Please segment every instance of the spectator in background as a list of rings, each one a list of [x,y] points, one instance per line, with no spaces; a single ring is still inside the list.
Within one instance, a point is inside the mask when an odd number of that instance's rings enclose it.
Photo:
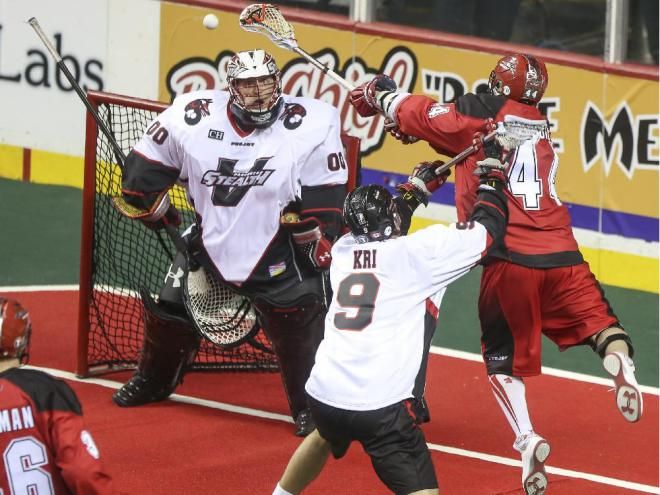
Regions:
[[[648,41],[648,49],[656,65],[659,63],[659,0],[640,0],[640,6],[646,29]]]
[[[521,0],[434,0],[432,9],[433,29],[457,34],[470,35],[501,41],[508,41],[511,37]]]
[[[102,495],[115,493],[112,480],[103,467],[98,450],[91,435],[84,425],[81,406],[74,392],[66,383],[40,371],[21,369],[20,365],[27,362],[31,331],[31,322],[28,312],[15,300],[0,298],[0,432],[0,450],[3,454],[4,467],[0,475],[0,493],[11,494],[61,494]]]

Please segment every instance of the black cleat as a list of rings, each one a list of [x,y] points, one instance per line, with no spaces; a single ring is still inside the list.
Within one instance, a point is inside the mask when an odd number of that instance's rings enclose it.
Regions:
[[[129,381],[113,394],[112,399],[115,404],[121,407],[132,407],[154,402],[165,400],[173,391],[166,387],[141,375],[136,373]]]
[[[304,437],[310,434],[316,427],[313,418],[309,409],[303,409],[298,415],[295,420],[295,424],[296,428],[295,435],[300,437]]]

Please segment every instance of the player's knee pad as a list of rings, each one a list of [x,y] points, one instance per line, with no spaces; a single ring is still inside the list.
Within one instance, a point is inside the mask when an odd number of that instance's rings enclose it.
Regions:
[[[602,358],[604,358],[608,347],[612,342],[620,340],[625,342],[628,348],[628,355],[632,358],[634,354],[634,348],[631,339],[622,327],[618,326],[613,326],[601,331],[590,339],[590,344],[593,350]]]

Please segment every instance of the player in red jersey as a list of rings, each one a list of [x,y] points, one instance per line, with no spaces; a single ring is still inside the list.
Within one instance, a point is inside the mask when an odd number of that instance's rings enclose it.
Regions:
[[[112,480],[103,467],[98,450],[91,435],[84,425],[81,406],[74,392],[66,383],[40,371],[19,368],[20,364],[27,362],[31,325],[28,312],[15,300],[0,298],[0,447],[4,468],[0,473],[0,493],[68,494],[101,495],[116,493]]]
[[[501,58],[490,75],[487,94],[466,94],[445,105],[425,96],[397,92],[394,81],[382,74],[352,91],[351,102],[359,114],[364,117],[381,113],[389,120],[389,132],[405,143],[421,139],[442,155],[455,155],[474,143],[483,148],[456,166],[456,203],[459,222],[469,218],[478,183],[474,171],[478,160],[489,154],[489,145],[483,143],[483,135],[497,122],[513,133],[520,130],[528,139],[508,152],[508,191],[510,216],[503,249],[483,267],[479,303],[483,357],[495,396],[516,435],[514,448],[521,453],[523,464],[523,485],[528,495],[542,495],[548,485],[543,464],[551,451],[547,441],[534,432],[527,408],[523,378],[541,374],[541,334],[545,335],[563,349],[587,343],[598,353],[608,374],[614,379],[617,407],[627,421],[638,421],[642,413],[642,397],[634,375],[632,343],[606,299],[598,282],[583,259],[572,231],[569,213],[556,194],[555,181],[559,161],[551,140],[547,121],[537,106],[548,84],[547,69],[542,61],[530,55],[514,54]]]

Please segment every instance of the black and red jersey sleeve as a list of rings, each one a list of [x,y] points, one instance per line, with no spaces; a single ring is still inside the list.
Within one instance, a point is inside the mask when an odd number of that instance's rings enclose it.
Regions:
[[[426,141],[439,153],[450,156],[456,155],[471,145],[475,132],[483,131],[487,119],[495,116],[505,100],[489,95],[481,95],[467,94],[457,98],[455,103],[442,104],[426,96],[412,95],[401,102],[397,109],[397,120],[403,133],[417,137]]]
[[[34,436],[47,444],[47,448],[51,453],[55,467],[48,467],[56,486],[63,482],[71,493],[91,495],[107,495],[116,493],[111,477],[107,473],[100,459],[99,451],[84,424],[81,405],[72,389],[64,381],[56,379],[45,373],[34,370],[17,369],[3,376],[12,383],[31,401],[35,416],[35,429]]]

